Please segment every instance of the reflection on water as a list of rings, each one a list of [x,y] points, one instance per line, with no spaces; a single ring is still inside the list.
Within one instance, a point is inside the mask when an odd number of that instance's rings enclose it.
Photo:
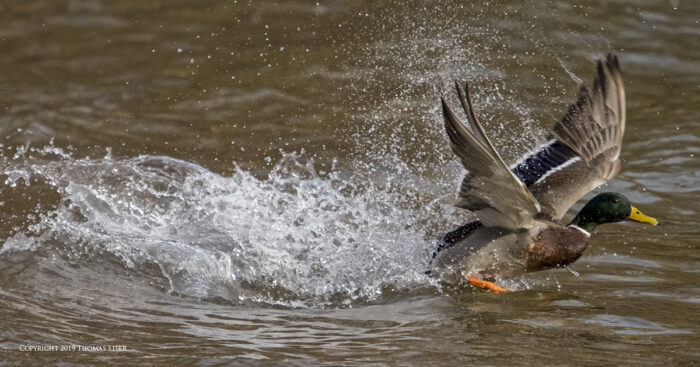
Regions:
[[[0,364],[110,363],[124,360],[124,354],[100,352],[20,352],[24,345],[125,345],[133,361],[249,365],[253,364],[296,365],[614,364],[623,356],[629,365],[684,365],[700,359],[696,324],[698,299],[697,213],[700,145],[699,111],[700,53],[696,5],[683,3],[555,3],[518,2],[483,5],[444,2],[420,4],[357,2],[116,2],[72,0],[0,3],[0,151],[0,319]],[[423,274],[436,237],[473,217],[451,206],[461,167],[448,149],[437,102],[455,79],[473,81],[476,108],[496,146],[510,162],[539,141],[575,98],[579,81],[590,81],[595,61],[611,49],[619,54],[628,93],[628,119],[621,174],[600,190],[620,191],[663,224],[657,227],[617,224],[600,227],[585,255],[569,268],[529,274],[505,283],[519,292],[498,295],[467,289],[445,289]]]

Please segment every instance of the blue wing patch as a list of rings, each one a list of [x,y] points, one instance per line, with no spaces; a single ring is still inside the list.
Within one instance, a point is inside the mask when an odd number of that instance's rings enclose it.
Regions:
[[[529,187],[536,183],[551,171],[555,171],[559,167],[570,161],[579,157],[577,153],[563,143],[555,139],[551,139],[548,143],[538,150],[527,155],[512,167],[511,170],[519,180]]]

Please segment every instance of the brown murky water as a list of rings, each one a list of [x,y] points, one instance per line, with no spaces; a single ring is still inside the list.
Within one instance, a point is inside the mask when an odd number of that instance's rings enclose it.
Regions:
[[[164,364],[211,365],[688,365],[700,362],[700,271],[698,202],[700,195],[700,6],[689,1],[584,3],[519,1],[469,5],[456,2],[131,1],[71,0],[0,3],[0,308],[0,365]],[[423,274],[437,237],[472,217],[450,206],[461,170],[446,145],[437,96],[450,94],[452,79],[471,79],[481,119],[506,160],[511,162],[538,141],[576,97],[579,82],[593,79],[594,62],[610,50],[619,54],[627,87],[628,119],[621,174],[599,191],[620,191],[662,224],[656,228],[621,223],[599,227],[586,254],[570,268],[530,274],[503,283],[520,291],[496,295],[468,288],[447,291]]]

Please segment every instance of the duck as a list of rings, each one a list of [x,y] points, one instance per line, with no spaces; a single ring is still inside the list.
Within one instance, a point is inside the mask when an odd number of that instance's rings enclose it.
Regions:
[[[597,62],[597,72],[591,90],[582,84],[577,101],[570,105],[564,116],[549,131],[545,142],[529,151],[508,167],[490,141],[474,111],[468,83],[455,83],[458,98],[466,118],[467,125],[455,114],[443,97],[441,101],[444,125],[452,150],[466,171],[458,192],[456,206],[473,212],[478,220],[463,225],[445,234],[435,247],[427,274],[445,282],[471,285],[498,293],[510,291],[494,283],[529,272],[567,266],[580,258],[588,246],[591,234],[601,224],[629,221],[658,225],[657,220],[642,213],[620,192],[604,192],[590,199],[568,224],[563,224],[562,219],[571,206],[586,194],[614,177],[621,168],[620,155],[626,117],[625,92],[618,57],[609,53],[606,58]]]

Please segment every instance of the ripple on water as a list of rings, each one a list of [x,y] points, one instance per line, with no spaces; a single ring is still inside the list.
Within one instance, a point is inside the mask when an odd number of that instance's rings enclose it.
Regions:
[[[585,323],[594,324],[614,328],[616,334],[631,335],[652,335],[675,334],[691,334],[692,332],[687,330],[671,329],[665,327],[655,322],[649,321],[639,317],[622,316],[610,314],[604,314],[602,315],[597,315],[590,319],[585,320]]]

